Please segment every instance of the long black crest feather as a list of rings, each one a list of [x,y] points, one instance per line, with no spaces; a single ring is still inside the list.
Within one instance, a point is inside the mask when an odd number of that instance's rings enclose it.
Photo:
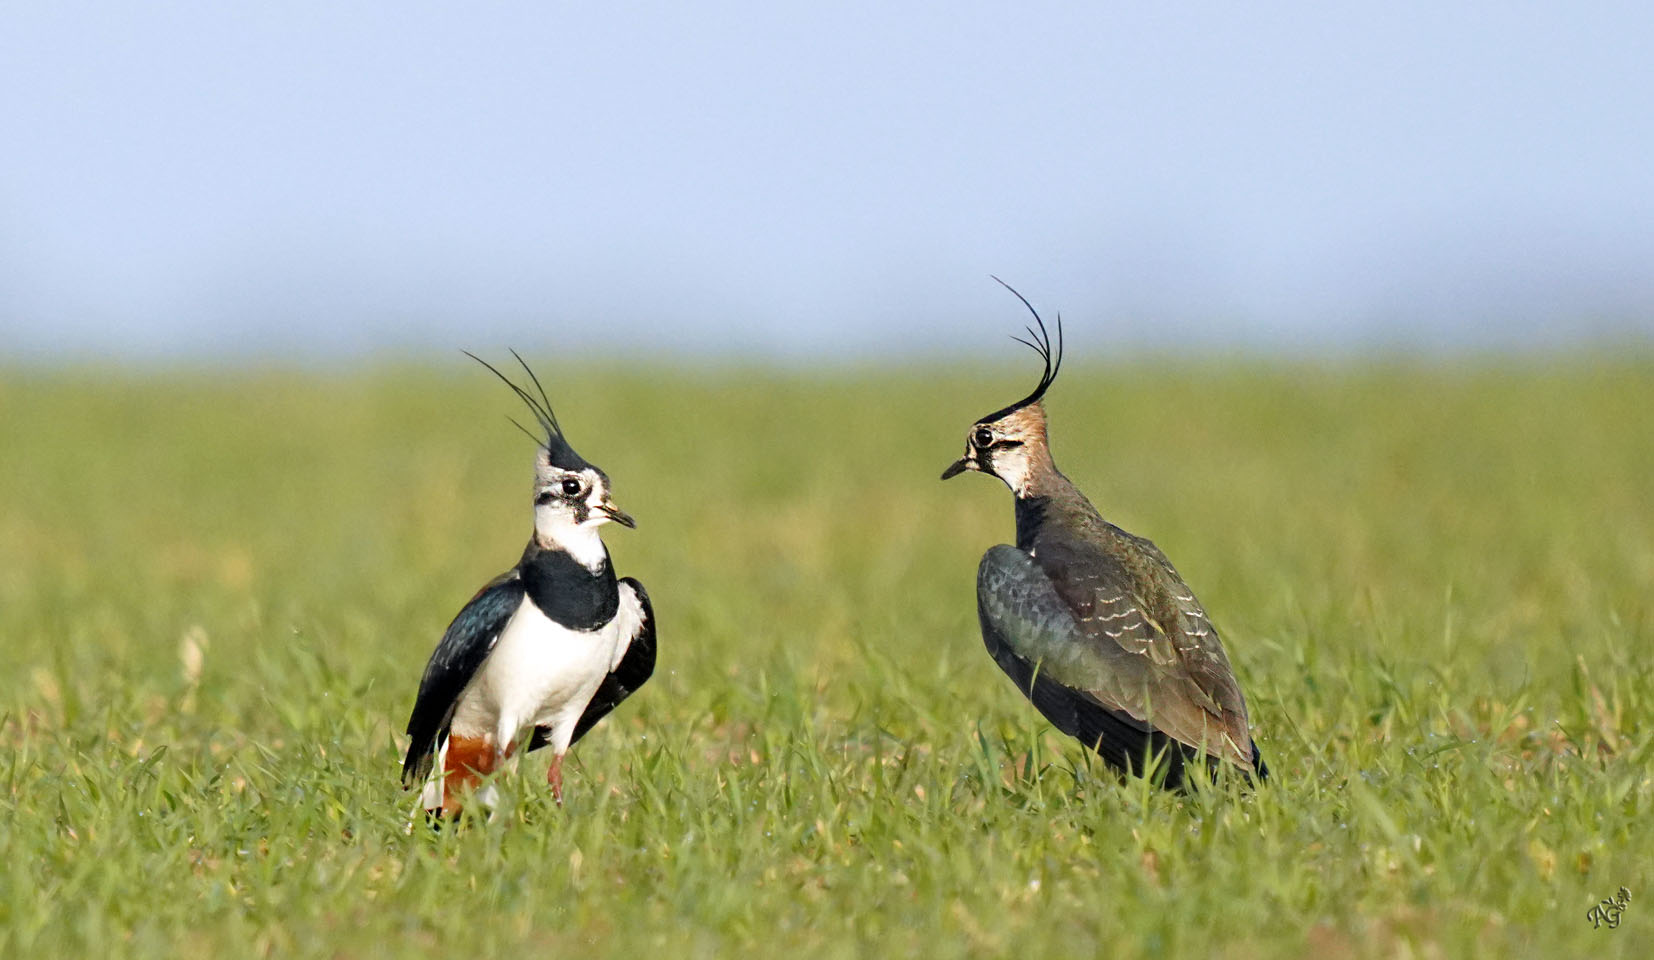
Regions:
[[[536,375],[514,348],[508,348],[512,355],[527,374],[539,393],[542,404],[542,408],[559,435],[561,435],[562,431],[548,398],[546,391]]]
[[[537,444],[542,443],[541,439],[536,436],[519,422],[514,418],[507,415],[506,419],[515,427],[532,441]]]
[[[1044,369],[1036,388],[1025,398],[985,418],[981,422],[991,422],[1010,413],[1039,401],[1055,379],[1060,370],[1063,354],[1063,334],[1060,313],[1056,319],[1056,339],[1054,349],[1050,333],[1036,309],[1021,293],[996,276],[991,276],[994,280],[1017,297],[1033,316],[1037,329],[1032,325],[1025,327],[1029,335],[1029,340],[1013,334],[1012,339],[1030,348],[1039,354],[1044,364]]]
[[[540,398],[534,397],[507,377],[491,364],[472,353],[462,350],[464,354],[482,365],[510,388],[530,409],[538,423],[547,435],[545,442],[549,443],[554,440],[566,443],[544,390],[537,378],[515,350],[510,351],[523,367],[540,393]],[[532,434],[513,420],[512,422],[532,438]]]

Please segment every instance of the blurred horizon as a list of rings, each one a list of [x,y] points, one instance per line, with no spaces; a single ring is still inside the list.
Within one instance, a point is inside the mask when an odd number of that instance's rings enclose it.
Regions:
[[[1449,355],[1645,349],[1654,342],[1654,148],[1652,11],[1628,1],[1594,6],[1405,3],[1357,12],[1295,2],[1260,10],[1199,1],[1174,9],[965,3],[845,4],[814,10],[734,3],[561,6],[507,3],[457,9],[372,2],[341,7],[310,1],[239,10],[192,0],[144,8],[89,0],[0,10],[0,364],[299,364],[441,358],[516,346],[527,355],[801,363],[923,357],[1022,362],[1007,338],[1027,316],[988,276],[1003,276],[1050,319],[1061,312],[1075,356]]]

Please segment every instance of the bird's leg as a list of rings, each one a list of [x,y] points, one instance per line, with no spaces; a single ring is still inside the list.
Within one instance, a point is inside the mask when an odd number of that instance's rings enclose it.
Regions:
[[[558,806],[562,806],[562,774],[561,767],[563,756],[560,752],[559,754],[554,755],[547,773],[547,781],[551,789],[554,800]]]

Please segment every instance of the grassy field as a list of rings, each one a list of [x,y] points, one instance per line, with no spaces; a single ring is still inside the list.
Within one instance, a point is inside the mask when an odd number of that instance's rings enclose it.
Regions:
[[[1156,540],[1177,563],[1222,629],[1275,780],[1263,791],[1178,797],[1115,781],[1039,718],[983,652],[975,623],[973,572],[983,550],[1012,536],[1009,494],[981,476],[938,483],[972,420],[1026,392],[1033,370],[779,374],[750,370],[569,377],[542,360],[576,448],[608,470],[640,529],[607,537],[620,570],[647,583],[662,626],[656,678],[575,749],[562,810],[544,792],[540,754],[505,784],[506,805],[492,821],[437,833],[406,829],[412,798],[397,784],[401,729],[434,639],[477,586],[513,562],[529,531],[529,445],[501,416],[518,413],[505,390],[462,360],[348,376],[272,373],[127,377],[11,371],[0,377],[0,863],[0,956],[503,956],[514,947],[547,956],[1193,956],[1250,957],[1645,956],[1654,930],[1654,355],[1451,366],[1070,365],[1050,398],[1056,459],[1114,522]],[[1619,929],[1592,929],[1586,910],[1623,886],[1633,895]]]

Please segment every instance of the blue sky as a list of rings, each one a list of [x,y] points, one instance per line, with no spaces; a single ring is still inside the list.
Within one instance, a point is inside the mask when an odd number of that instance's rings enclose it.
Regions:
[[[523,348],[785,356],[958,353],[1002,349],[1018,306],[987,277],[997,273],[1064,320],[1083,349],[1519,347],[1654,334],[1654,12],[1637,3],[1142,4],[968,3],[286,3],[255,6],[214,3],[10,3],[0,15],[0,358],[352,357],[384,351]]]

